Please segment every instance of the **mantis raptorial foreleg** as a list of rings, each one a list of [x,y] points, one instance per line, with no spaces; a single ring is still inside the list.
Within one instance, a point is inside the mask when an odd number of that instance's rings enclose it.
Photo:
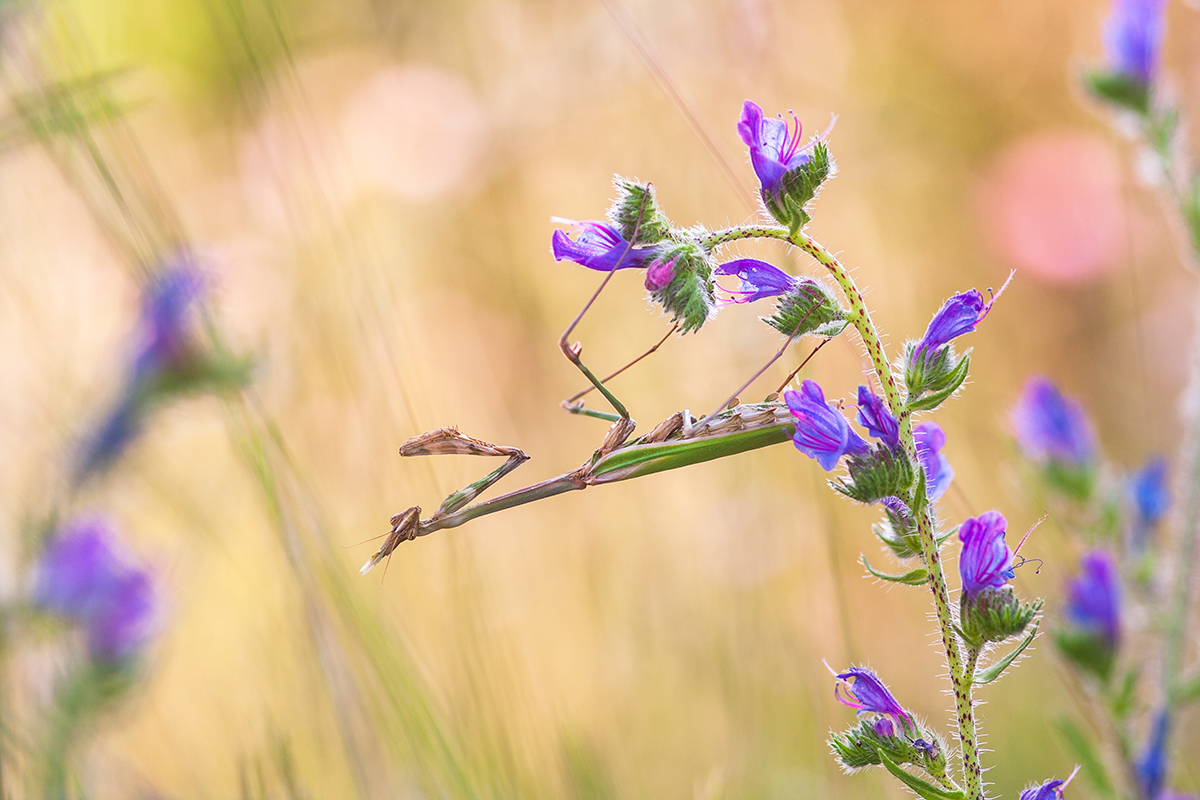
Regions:
[[[430,518],[421,520],[417,505],[391,517],[392,528],[378,552],[361,568],[364,574],[387,557],[400,544],[442,529],[455,527],[478,517],[590,486],[616,482],[712,460],[787,441],[795,426],[785,404],[776,402],[734,406],[701,423],[694,425],[691,413],[685,410],[674,413],[644,436],[629,441],[634,421],[627,418],[615,420],[598,448],[586,462],[574,470],[492,499],[471,503],[467,496],[475,497],[527,458],[520,450],[490,444],[462,434],[453,428],[443,428],[411,439],[400,449],[403,455],[444,454],[507,455],[509,460],[499,469],[447,498]]]
[[[444,427],[410,438],[400,446],[399,453],[403,456],[442,455],[446,454],[457,455],[506,456],[507,461],[483,478],[449,495],[438,508],[434,516],[443,516],[454,512],[467,505],[492,485],[530,458],[518,448],[491,444],[463,434],[454,427]]]

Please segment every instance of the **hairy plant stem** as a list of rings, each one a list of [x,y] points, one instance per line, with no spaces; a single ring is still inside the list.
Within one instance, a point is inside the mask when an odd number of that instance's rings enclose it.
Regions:
[[[826,269],[837,283],[850,306],[849,319],[859,333],[883,392],[889,410],[899,421],[901,443],[915,470],[920,469],[910,415],[904,409],[904,401],[863,297],[848,271],[833,254],[802,231],[790,232],[787,228],[770,226],[747,226],[715,232],[702,241],[708,248],[744,238],[771,238],[787,241],[809,254]],[[969,670],[965,667],[954,627],[949,595],[936,540],[936,530],[930,505],[925,501],[916,517],[922,558],[929,573],[929,582],[955,699],[966,800],[983,800],[982,773],[971,695],[975,658],[970,659]]]

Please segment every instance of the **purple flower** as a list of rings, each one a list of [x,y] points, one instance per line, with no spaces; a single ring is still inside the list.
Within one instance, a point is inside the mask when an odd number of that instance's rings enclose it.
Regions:
[[[1005,585],[1007,576],[1011,574],[1010,570],[1013,554],[1005,542],[1006,520],[999,512],[994,510],[986,512],[978,517],[965,520],[959,530],[959,537],[963,545],[959,561],[959,566],[964,598],[971,599],[987,588],[999,589]]]
[[[765,118],[761,107],[746,99],[738,126],[739,135],[750,150],[751,163],[760,182],[764,194],[775,195],[780,191],[785,175],[790,171],[809,162],[810,154],[800,149],[802,127],[798,119],[793,115],[794,131],[783,118]]]
[[[1115,0],[1111,12],[1104,25],[1103,38],[1107,60],[1112,70],[1144,85],[1152,84],[1157,71],[1160,51],[1165,29],[1165,12],[1166,0]]]
[[[187,362],[193,353],[190,325],[195,304],[202,294],[204,287],[203,274],[185,264],[170,267],[160,274],[146,292],[141,311],[141,343],[134,365],[134,382],[150,378],[156,373]]]
[[[933,354],[954,339],[975,330],[978,323],[984,319],[1006,286],[1008,282],[989,301],[985,302],[982,294],[974,289],[953,296],[946,301],[932,319],[924,335],[911,352],[910,363],[915,364]]]
[[[1169,715],[1165,709],[1160,709],[1154,718],[1145,750],[1135,763],[1135,771],[1142,797],[1148,800],[1159,800],[1167,769],[1167,740],[1170,722]]]
[[[749,258],[727,262],[717,267],[715,275],[735,275],[741,279],[740,289],[730,292],[731,297],[727,303],[747,303],[768,297],[785,294],[793,290],[803,281],[764,261]]]
[[[879,439],[891,448],[899,448],[899,428],[897,420],[888,409],[884,400],[874,393],[866,386],[860,385],[858,389],[858,409],[857,422],[866,429],[871,437]]]
[[[1039,461],[1049,460],[1072,466],[1084,466],[1092,459],[1094,444],[1091,426],[1083,409],[1077,402],[1063,395],[1047,377],[1036,376],[1029,379],[1017,404],[1011,412],[1011,421],[1019,443],[1028,458]]]
[[[104,519],[94,517],[74,520],[56,534],[39,562],[33,594],[34,603],[44,609],[80,623],[86,630],[89,652],[95,661],[107,663],[118,663],[132,658],[147,641],[152,631],[156,608],[155,597],[149,573],[129,565],[117,544],[110,524]]]
[[[1098,550],[1085,554],[1080,560],[1080,575],[1068,583],[1068,598],[1067,615],[1073,624],[1084,631],[1101,637],[1108,647],[1115,647],[1120,635],[1120,601],[1117,568],[1112,558],[1107,552]]]
[[[1141,521],[1149,525],[1154,525],[1166,514],[1170,506],[1170,495],[1167,483],[1167,461],[1160,456],[1148,461],[1144,467],[1134,475],[1131,484],[1136,508]]]
[[[1040,785],[1026,789],[1019,795],[1019,800],[1058,800],[1063,796],[1062,788],[1066,782],[1062,780],[1050,780]]]
[[[948,488],[954,476],[954,471],[945,456],[940,453],[946,442],[945,433],[936,422],[924,422],[914,427],[913,431],[918,457],[926,476],[926,492],[929,498],[935,500],[941,497]]]
[[[873,729],[876,735],[885,738],[895,736],[895,725],[889,717],[878,717],[873,724]]]
[[[911,722],[909,715],[890,693],[888,689],[872,671],[859,667],[851,667],[845,672],[836,675],[838,681],[835,687],[835,698],[842,704],[856,709],[860,712],[872,712],[893,717],[897,723],[904,725]]]
[[[594,221],[579,222],[562,220],[572,225],[571,232],[577,235],[573,240],[566,231],[556,230],[552,236],[552,252],[556,260],[569,260],[594,270],[610,272],[617,269],[638,268],[645,266],[652,252],[649,248],[631,248],[629,244],[614,227],[604,222]]]
[[[817,460],[818,464],[827,471],[833,470],[843,455],[864,455],[869,449],[867,443],[850,427],[849,423],[837,408],[826,402],[820,387],[815,381],[805,379],[802,383],[800,391],[788,390],[783,397],[796,420],[796,427],[793,439],[796,448],[806,455]]]

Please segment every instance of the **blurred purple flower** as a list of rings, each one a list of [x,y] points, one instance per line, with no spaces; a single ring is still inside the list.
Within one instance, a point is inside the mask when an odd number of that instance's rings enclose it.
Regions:
[[[156,609],[155,597],[149,573],[128,564],[118,545],[110,523],[99,517],[75,519],[57,532],[39,561],[32,599],[37,606],[80,623],[86,629],[89,652],[95,661],[107,663],[124,662],[135,656],[151,636]]]
[[[856,709],[861,712],[873,712],[893,717],[897,723],[904,725],[911,722],[909,715],[895,699],[879,678],[869,669],[858,667],[851,667],[846,671],[836,675],[835,698],[842,704]]]
[[[1170,720],[1166,709],[1160,709],[1154,717],[1145,750],[1135,763],[1135,772],[1141,796],[1147,800],[1160,800],[1167,769],[1167,742]]]
[[[767,297],[782,295],[796,288],[802,280],[764,261],[749,258],[726,262],[717,267],[715,275],[736,275],[741,281],[739,288],[730,292],[731,297],[727,302],[740,304],[753,302]]]
[[[793,439],[796,448],[806,455],[817,460],[818,464],[827,471],[832,471],[843,456],[865,454],[869,449],[867,443],[855,432],[840,411],[826,402],[820,387],[815,381],[805,379],[799,391],[789,390],[783,396],[796,421],[796,427]]]
[[[1103,39],[1107,60],[1112,70],[1144,85],[1150,85],[1156,77],[1161,47],[1165,31],[1165,14],[1166,0],[1115,0],[1103,30]]]
[[[975,330],[978,323],[984,319],[995,302],[1007,286],[1007,282],[989,301],[985,302],[982,293],[973,289],[950,297],[933,317],[924,335],[911,352],[910,363],[915,364],[933,354],[954,339]]]
[[[611,272],[617,269],[645,267],[653,252],[648,248],[633,248],[614,227],[604,222],[559,220],[572,225],[571,232],[577,235],[573,240],[565,230],[555,230],[552,236],[552,252],[556,260],[569,260],[594,270]]]
[[[880,717],[873,723],[873,729],[876,734],[881,737],[891,737],[895,735],[895,726],[891,719],[887,717]]]
[[[1131,486],[1136,508],[1141,521],[1150,525],[1156,524],[1169,510],[1171,497],[1167,483],[1168,464],[1164,458],[1158,457],[1150,459],[1132,478]]]
[[[1105,551],[1097,550],[1085,554],[1080,560],[1080,574],[1067,585],[1068,598],[1067,615],[1071,622],[1082,631],[1096,635],[1110,648],[1115,647],[1120,635],[1120,595],[1117,569],[1113,558]]]
[[[999,589],[1006,584],[1006,577],[1011,574],[1010,570],[1013,554],[1005,542],[1007,520],[995,510],[986,512],[978,517],[965,520],[959,530],[959,537],[963,545],[959,561],[959,567],[964,598],[971,599],[987,588]]]
[[[888,409],[884,400],[864,385],[860,385],[858,389],[858,407],[857,420],[859,424],[865,428],[871,437],[879,439],[885,444],[892,448],[899,448],[899,427],[898,422]]]
[[[1090,422],[1079,403],[1063,395],[1049,379],[1043,376],[1036,376],[1029,379],[1016,406],[1011,411],[1011,421],[1019,443],[1028,458],[1038,461],[1049,460],[1072,466],[1084,466],[1092,459],[1094,443]]]
[[[76,474],[77,481],[107,465],[119,456],[139,432],[145,408],[159,381],[163,376],[192,369],[197,356],[193,344],[191,325],[195,306],[204,289],[203,274],[187,265],[186,258],[181,257],[178,265],[166,268],[147,289],[143,297],[140,315],[137,352],[120,400],[83,446]]]
[[[761,107],[749,100],[745,100],[737,132],[749,149],[752,166],[759,179],[764,194],[777,195],[781,189],[785,175],[790,171],[806,164],[811,157],[809,153],[800,149],[802,126],[793,113],[794,131],[783,118],[765,118]]]
[[[187,362],[193,353],[190,325],[195,304],[203,293],[204,279],[202,273],[184,264],[168,267],[156,279],[146,292],[141,311],[141,345],[134,363],[134,382],[146,379],[156,373]]]
[[[1023,790],[1020,795],[1018,800],[1057,800],[1063,796],[1062,788],[1066,782],[1062,780],[1049,780],[1040,785]]]
[[[954,471],[945,456],[940,453],[946,442],[945,433],[936,422],[923,422],[914,427],[913,431],[918,457],[926,476],[926,492],[929,498],[936,500],[944,494],[954,477]]]

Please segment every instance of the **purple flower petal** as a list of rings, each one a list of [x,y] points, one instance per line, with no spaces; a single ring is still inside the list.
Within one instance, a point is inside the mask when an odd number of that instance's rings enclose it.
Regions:
[[[1115,0],[1111,12],[1104,25],[1103,40],[1109,65],[1114,71],[1146,85],[1152,83],[1157,72],[1160,52],[1165,30],[1165,14],[1166,0]]]
[[[1120,636],[1120,594],[1117,568],[1111,554],[1098,550],[1085,554],[1080,560],[1080,574],[1067,585],[1068,598],[1067,615],[1071,622],[1077,627],[1102,637],[1108,645],[1115,646]]]
[[[936,422],[924,422],[914,427],[913,431],[918,457],[926,475],[926,494],[931,499],[937,500],[945,493],[954,477],[954,471],[945,456],[940,453],[946,442],[945,433]]]
[[[1029,788],[1021,792],[1018,800],[1059,800],[1062,796],[1062,792],[1061,788],[1066,782],[1062,780],[1050,780],[1038,786]]]
[[[619,269],[643,267],[652,254],[648,248],[631,248],[628,243],[615,228],[606,223],[595,221],[574,222],[571,232],[577,234],[573,240],[564,230],[556,230],[552,236],[552,252],[556,260],[569,260],[594,270],[610,272]]]
[[[157,605],[149,573],[128,564],[118,545],[111,524],[100,518],[84,518],[69,523],[56,534],[39,562],[33,594],[33,602],[44,609],[76,621],[86,629],[89,652],[95,661],[116,662],[132,658],[151,635]]]
[[[723,263],[713,272],[718,275],[736,275],[741,281],[739,289],[730,293],[734,295],[729,302],[736,303],[747,303],[768,297],[782,295],[794,289],[803,281],[764,261],[748,258]]]
[[[884,400],[872,392],[867,386],[860,385],[858,389],[858,405],[857,422],[865,428],[871,437],[879,439],[889,446],[895,448],[899,446],[899,429],[898,422],[888,409]]]
[[[749,149],[752,165],[765,193],[774,195],[780,190],[784,176],[790,171],[808,162],[810,155],[800,149],[802,126],[793,114],[794,130],[782,118],[766,118],[758,105],[747,99],[744,104],[741,118],[738,125],[738,133]]]
[[[1085,466],[1093,457],[1094,439],[1090,423],[1080,404],[1062,394],[1047,377],[1036,376],[1028,380],[1017,404],[1011,411],[1011,421],[1019,443],[1028,458],[1038,461],[1050,460],[1073,466]]]
[[[793,439],[796,448],[806,455],[817,460],[818,464],[827,471],[833,470],[844,454],[862,454],[869,450],[867,443],[853,431],[842,413],[827,403],[818,384],[810,380],[803,380],[800,391],[788,390],[783,397],[797,422]]]
[[[205,282],[202,273],[190,267],[177,265],[166,269],[154,282],[146,292],[141,313],[141,333],[143,340],[134,364],[135,381],[147,378],[154,372],[165,370],[188,359],[192,353],[191,320],[196,303],[203,293]]]
[[[999,512],[993,510],[963,522],[958,534],[963,546],[959,561],[959,567],[964,596],[970,598],[987,588],[1000,588],[1005,585],[1013,554],[1005,542],[1006,520]]]
[[[1165,459],[1159,457],[1149,460],[1141,470],[1134,475],[1131,483],[1137,512],[1143,522],[1150,525],[1156,524],[1169,510],[1171,497],[1167,483],[1167,474],[1168,466]]]
[[[842,704],[856,709],[862,712],[871,712],[891,716],[898,722],[902,720],[909,722],[909,715],[895,699],[879,678],[870,670],[859,667],[851,667],[846,671],[836,675],[838,682],[835,687],[835,698]]]

